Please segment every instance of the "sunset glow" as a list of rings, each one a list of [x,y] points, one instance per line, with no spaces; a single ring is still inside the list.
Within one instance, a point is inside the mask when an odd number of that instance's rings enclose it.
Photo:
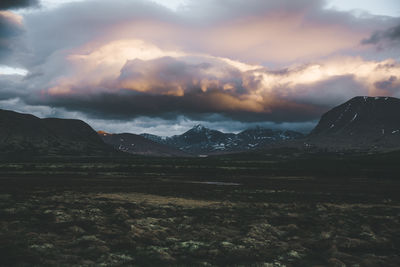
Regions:
[[[122,124],[142,117],[175,124],[178,117],[208,123],[210,115],[223,120],[244,123],[303,123],[308,125],[319,117],[322,112],[355,95],[400,97],[399,37],[396,30],[399,26],[398,17],[376,15],[368,8],[363,16],[357,15],[344,5],[338,9],[339,1],[279,1],[232,1],[229,6],[218,0],[196,1],[176,1],[167,6],[158,1],[88,1],[43,2],[41,8],[35,7],[25,10],[0,10],[2,36],[0,44],[1,65],[26,69],[26,79],[13,80],[10,72],[0,71],[3,94],[2,101],[12,106],[18,98],[20,111],[33,106],[46,106],[61,115],[70,113],[92,120],[119,120]]]

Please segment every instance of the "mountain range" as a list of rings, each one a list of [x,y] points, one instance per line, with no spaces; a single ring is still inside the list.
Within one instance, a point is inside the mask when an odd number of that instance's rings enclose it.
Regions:
[[[156,142],[162,144],[177,148],[188,153],[195,154],[217,154],[247,151],[261,148],[269,144],[276,144],[284,141],[298,139],[304,137],[304,135],[298,132],[286,130],[277,130],[267,129],[260,127],[251,128],[243,131],[237,134],[231,133],[225,133],[207,128],[201,125],[197,125],[181,135],[177,135],[170,137],[161,137],[149,134],[142,134],[143,137]]]
[[[197,125],[183,134],[169,137],[162,137],[150,134],[144,134],[138,135],[129,133],[119,134],[113,134],[102,132],[96,132],[87,124],[81,120],[59,119],[53,118],[41,119],[32,115],[19,113],[0,109],[0,158],[11,157],[38,156],[111,156],[122,151],[130,154],[156,156],[175,156],[179,157],[231,153],[280,147],[313,148],[334,151],[352,150],[373,151],[384,151],[400,149],[400,99],[389,97],[355,97],[323,114],[316,127],[307,135],[298,132],[286,130],[275,130],[258,127],[245,130],[239,133],[225,133],[207,128],[201,125]]]

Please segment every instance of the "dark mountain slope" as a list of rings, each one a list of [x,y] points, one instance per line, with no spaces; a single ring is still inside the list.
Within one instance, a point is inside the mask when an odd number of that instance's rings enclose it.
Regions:
[[[292,131],[272,130],[259,127],[248,129],[238,134],[230,133],[225,133],[207,128],[201,125],[197,125],[183,134],[170,137],[162,138],[158,136],[149,134],[142,134],[142,136],[156,142],[178,148],[186,152],[196,154],[214,154],[238,152],[246,151],[261,148],[269,144],[276,144],[283,141],[296,139],[304,136],[303,134]]]
[[[4,110],[0,110],[0,157],[4,157],[13,156],[17,157],[22,156],[67,156],[71,155],[86,156],[102,156],[114,153],[113,149],[106,145],[92,128],[82,121],[76,120],[54,119],[41,119],[29,114],[23,114],[11,111]]]
[[[165,144],[178,148],[189,153],[198,154],[206,154],[218,151],[229,149],[232,145],[234,141],[235,135],[233,134],[226,134],[216,130],[209,129],[201,125],[198,125],[184,133],[180,135],[176,135],[169,138],[164,139]]]
[[[160,156],[164,157],[167,156],[174,156],[181,157],[190,156],[190,154],[184,152],[178,149],[162,144],[149,140],[139,135],[127,133],[117,134],[110,134],[103,132],[98,133],[105,143],[106,143],[121,151],[137,155]]]
[[[307,138],[307,140],[319,146],[335,147],[344,147],[366,149],[371,148],[380,149],[400,147],[400,99],[389,97],[356,97],[343,104],[334,108],[323,115],[317,125]]]

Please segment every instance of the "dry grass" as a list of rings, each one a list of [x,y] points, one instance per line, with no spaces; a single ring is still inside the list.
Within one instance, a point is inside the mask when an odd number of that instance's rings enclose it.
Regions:
[[[110,193],[106,194],[96,194],[94,198],[104,198],[112,200],[128,202],[132,202],[141,203],[143,202],[149,205],[155,205],[159,206],[166,205],[171,205],[189,208],[195,208],[204,207],[221,204],[223,202],[215,201],[210,201],[189,199],[185,198],[169,197],[149,194],[137,193]]]

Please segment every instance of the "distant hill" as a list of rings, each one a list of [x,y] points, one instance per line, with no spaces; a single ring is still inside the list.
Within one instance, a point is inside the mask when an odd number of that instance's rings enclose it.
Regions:
[[[320,147],[337,148],[362,149],[376,149],[380,150],[400,148],[400,99],[389,97],[355,97],[345,103],[333,108],[322,116],[318,124],[306,138],[309,143]]]
[[[61,119],[52,118],[46,119],[41,119],[29,114],[23,114],[6,110],[0,110],[0,157],[46,156],[102,156],[114,153],[115,151],[104,143],[94,130],[90,126],[84,122],[79,120]]]
[[[207,128],[201,125],[197,125],[183,134],[163,138],[155,135],[147,134],[142,134],[142,136],[148,139],[159,143],[177,148],[188,153],[197,154],[214,154],[238,152],[246,151],[261,148],[269,144],[275,144],[287,140],[291,140],[304,137],[304,135],[300,133],[292,131],[272,130],[259,127],[248,129],[237,134],[231,133],[225,133]]]
[[[129,133],[115,134],[111,134],[101,131],[97,132],[104,142],[123,152],[124,152],[136,155],[159,156],[162,157],[175,156],[179,157],[192,156],[176,148],[161,144],[145,138],[139,135]]]
[[[355,150],[370,151],[384,151],[400,149],[400,99],[389,97],[355,97],[323,114],[317,126],[306,136],[295,131],[266,129],[261,127],[250,128],[239,133],[225,133],[197,125],[183,134],[170,137],[161,137],[156,135],[146,134],[139,135],[126,133],[122,134],[110,134],[103,132],[96,133],[88,124],[79,120],[59,119],[53,118],[41,119],[29,114],[24,114],[0,109],[0,158],[44,156],[107,156],[119,154],[116,150],[137,155],[164,156],[177,156],[210,155],[243,152],[264,149],[271,149],[290,148],[301,149],[306,148],[327,149],[331,151]]]

